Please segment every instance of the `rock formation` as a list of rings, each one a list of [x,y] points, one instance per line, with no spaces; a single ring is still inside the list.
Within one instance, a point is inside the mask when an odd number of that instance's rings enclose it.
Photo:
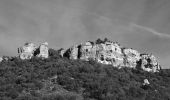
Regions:
[[[155,56],[151,54],[141,54],[141,61],[140,59],[141,67],[142,69],[149,72],[157,72],[161,69],[159,64]]]
[[[63,57],[67,57],[70,59],[79,59],[88,61],[91,59],[103,64],[109,64],[119,68],[126,67],[140,69],[150,72],[159,72],[160,68],[161,69],[156,57],[151,54],[141,54],[136,50],[129,48],[125,48],[121,46],[116,42],[108,41],[110,40],[106,39],[103,41],[99,39],[95,42],[87,41],[87,42],[79,44],[80,45],[75,45],[65,50],[63,49],[59,50],[60,56]],[[43,58],[48,58],[49,56],[48,47],[48,43],[46,42],[44,43],[42,43],[38,48],[35,44],[31,43],[27,43],[22,47],[18,48],[19,57],[22,59],[30,59],[34,56],[40,57]]]
[[[125,60],[125,65],[131,67],[131,68],[135,68],[137,65],[138,60],[139,61],[141,57],[140,58],[140,53],[138,51],[131,49],[123,49],[123,51],[125,58],[124,56]]]
[[[33,56],[34,52],[36,49],[36,48],[35,44],[31,43],[24,43],[26,44],[22,47],[18,48],[19,57],[22,59],[29,59]]]
[[[43,43],[39,46],[38,50],[39,48],[39,54],[36,56],[44,58],[48,58],[49,55],[48,50],[48,43],[46,42],[44,43]]]
[[[147,80],[149,79],[144,79],[144,81],[143,85],[149,85],[151,83]]]
[[[30,59],[34,56],[45,58],[48,58],[48,43],[46,42],[44,43],[43,43],[38,47],[33,43],[24,43],[26,44],[22,47],[18,48],[18,53],[20,58],[24,60],[25,59]]]
[[[2,56],[1,58],[0,56],[0,62],[4,61],[3,60]]]
[[[116,67],[123,68],[121,67],[139,68],[149,72],[157,72],[160,70],[160,66],[157,61],[155,57],[153,55],[149,55],[141,54],[136,50],[129,48],[125,48],[120,46],[118,43],[109,41],[103,41],[105,42],[99,41],[98,43],[87,41],[89,42],[82,43],[78,45],[75,45],[70,48],[67,50],[66,51],[63,56],[67,57],[70,59],[80,59],[88,61],[90,59],[96,60],[98,62],[104,64],[110,64]]]

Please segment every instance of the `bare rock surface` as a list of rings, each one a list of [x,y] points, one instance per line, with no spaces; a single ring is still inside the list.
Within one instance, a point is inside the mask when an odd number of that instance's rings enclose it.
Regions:
[[[151,83],[147,80],[149,79],[144,79],[144,81],[143,85],[149,85]]]
[[[108,41],[103,41],[98,43],[94,42],[88,41],[84,43],[78,44],[80,45],[75,45],[65,51],[64,56],[69,58],[70,59],[79,59],[89,61],[89,59],[91,59],[95,60],[100,63],[105,64],[109,64],[119,68],[125,67],[134,68],[139,68],[149,72],[157,72],[160,70],[160,66],[156,58],[152,55],[146,54],[142,54],[138,52],[138,51],[131,48],[125,48],[121,46],[116,42],[109,41],[107,40]]]
[[[19,57],[22,59],[29,59],[33,56],[34,52],[36,49],[36,45],[33,43],[25,43],[24,46],[23,46],[19,48],[18,49]]]
[[[38,50],[39,48],[39,54],[36,56],[44,58],[48,58],[49,55],[48,50],[48,43],[46,42],[44,43],[43,43],[39,46]]]
[[[48,43],[46,42],[44,43],[43,43],[38,47],[33,43],[25,43],[25,45],[19,48],[18,49],[18,53],[20,58],[24,60],[25,59],[30,59],[34,56],[45,58],[48,58],[49,54],[48,53]]]
[[[0,62],[4,61],[3,60],[2,56],[1,58],[0,56]]]
[[[141,59],[140,54],[137,50],[131,49],[123,49],[123,52],[125,56],[125,62],[126,66],[128,66],[132,68],[135,68],[137,66],[137,62]]]
[[[63,49],[59,50],[60,56],[63,57],[67,57],[70,59],[79,59],[83,60],[88,61],[91,59],[103,64],[109,64],[119,68],[125,67],[134,68],[139,68],[145,71],[152,72],[159,72],[160,68],[161,69],[159,64],[155,56],[151,54],[142,54],[138,52],[138,51],[131,48],[127,48],[120,46],[121,45],[116,42],[113,42],[106,39],[103,41],[99,39],[95,41],[97,42],[86,41],[88,42],[77,44],[79,45],[74,45],[71,47],[67,49]],[[43,58],[48,58],[49,56],[48,47],[48,43],[46,42],[37,47],[35,44],[31,43],[24,43],[26,44],[22,47],[18,48],[19,57],[22,59],[30,59],[34,56],[40,57]]]
[[[140,61],[141,65],[141,68],[146,71],[151,72],[159,72],[160,68],[161,69],[159,64],[155,56],[151,54],[142,54],[141,57],[141,63]]]

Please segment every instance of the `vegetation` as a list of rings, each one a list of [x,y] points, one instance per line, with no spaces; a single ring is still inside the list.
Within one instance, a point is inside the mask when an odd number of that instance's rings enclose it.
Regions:
[[[11,59],[7,61],[0,62],[0,100],[170,100],[170,69],[162,70],[158,73],[151,73],[140,70],[125,68],[119,69],[114,67],[110,65],[106,65],[100,64],[92,60],[88,61],[90,62],[79,60],[70,60],[66,58],[60,58],[58,51],[51,49],[49,51],[50,57],[47,59],[41,59],[35,57],[29,60],[22,60],[16,57]],[[148,79],[150,83],[149,85],[143,85],[143,79]]]

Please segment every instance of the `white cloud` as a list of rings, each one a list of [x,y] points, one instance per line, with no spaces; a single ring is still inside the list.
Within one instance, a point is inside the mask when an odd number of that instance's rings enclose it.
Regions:
[[[139,25],[135,24],[136,23],[131,23],[130,26],[132,29],[137,28],[144,30],[149,32],[162,38],[170,38],[170,35],[169,34],[157,32],[157,31],[151,28]]]

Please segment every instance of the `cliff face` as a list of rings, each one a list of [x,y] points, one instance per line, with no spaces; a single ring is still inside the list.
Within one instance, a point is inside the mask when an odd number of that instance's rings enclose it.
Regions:
[[[48,43],[46,42],[44,43],[43,43],[39,46],[37,47],[35,44],[31,43],[25,43],[25,45],[19,48],[18,49],[18,53],[20,58],[24,60],[25,59],[30,59],[34,56],[45,58],[48,58]]]
[[[4,61],[3,60],[2,56],[1,58],[0,56],[0,62]]]
[[[109,41],[101,42],[103,43],[97,43],[91,42],[87,41],[89,42],[82,43],[78,45],[75,45],[70,48],[66,50],[66,52],[60,55],[67,57],[71,59],[80,59],[88,61],[90,59],[96,60],[98,62],[104,64],[110,64],[114,66],[114,67],[118,67],[120,68],[124,67],[137,68],[137,66],[141,69],[142,69],[149,72],[157,72],[160,70],[160,66],[156,59],[153,55],[147,54],[141,54],[136,50],[129,48],[125,48],[121,47],[118,43]]]
[[[87,41],[89,42],[82,43],[78,45],[75,45],[70,48],[66,50],[63,49],[59,50],[60,52],[61,57],[67,57],[70,59],[79,59],[88,61],[91,59],[103,64],[109,64],[119,68],[125,67],[134,68],[139,68],[149,72],[157,72],[160,70],[160,66],[155,56],[151,54],[142,54],[140,53],[136,50],[129,48],[125,48],[119,45],[118,43],[109,41],[110,40],[101,41],[101,40],[97,42],[93,42]],[[49,56],[48,47],[48,43],[46,42],[44,43],[43,43],[39,46],[34,45],[36,44],[31,43],[27,43],[22,47],[18,48],[19,57],[22,59],[30,59],[34,56],[40,57],[43,58],[48,58]]]

